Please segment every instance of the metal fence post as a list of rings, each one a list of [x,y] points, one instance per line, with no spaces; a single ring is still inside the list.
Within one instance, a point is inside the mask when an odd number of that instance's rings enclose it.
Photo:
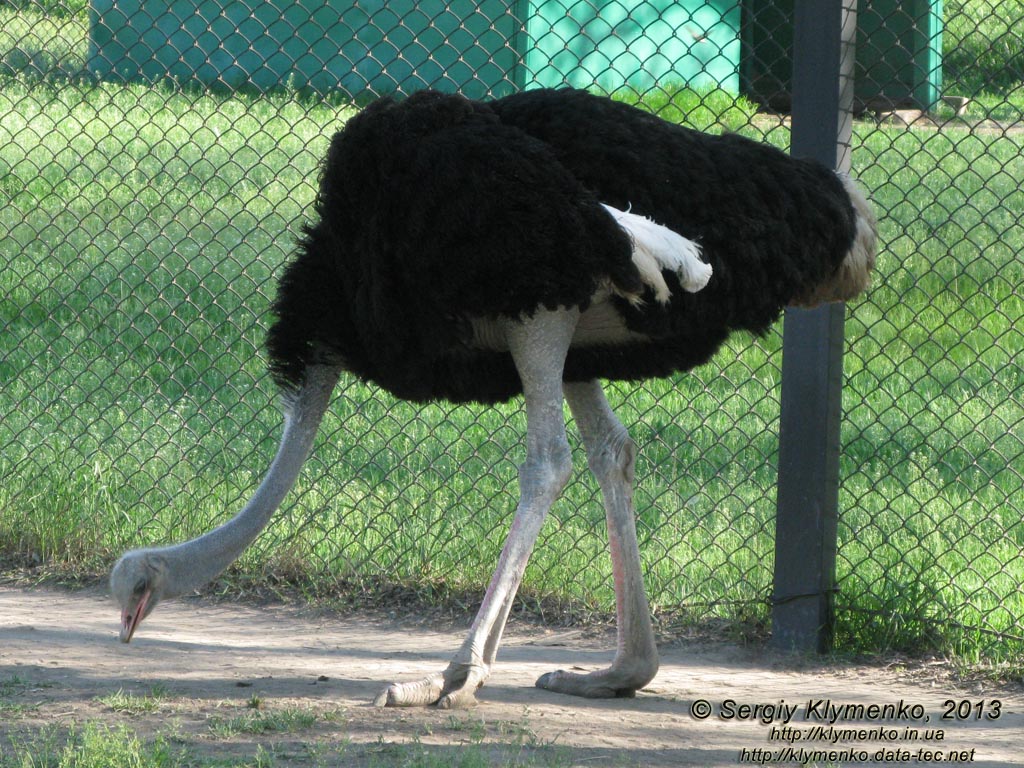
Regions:
[[[774,646],[785,650],[824,651],[831,644],[837,537],[839,442],[845,304],[832,304],[813,310],[787,309],[784,322],[778,489],[772,627]],[[856,27],[856,0],[797,0],[795,11],[791,151],[794,156],[809,157],[845,170],[848,165],[853,91],[853,50]]]

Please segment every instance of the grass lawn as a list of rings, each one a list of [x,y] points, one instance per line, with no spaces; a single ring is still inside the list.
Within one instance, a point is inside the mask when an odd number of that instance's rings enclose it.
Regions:
[[[343,103],[187,93],[167,87],[40,82],[23,71],[0,79],[0,280],[0,554],[35,559],[79,573],[99,573],[124,547],[195,536],[239,509],[269,463],[281,426],[261,348],[275,283],[315,192],[317,165],[331,133],[354,112]],[[1024,642],[987,633],[1019,634],[1024,615],[1024,522],[1024,412],[1022,268],[1024,137],[951,128],[941,131],[857,125],[853,169],[871,191],[881,214],[883,251],[873,291],[852,306],[848,323],[839,559],[841,646],[852,649],[936,647],[987,658],[1020,655]],[[293,580],[312,588],[404,585],[431,596],[480,591],[496,561],[513,505],[524,420],[516,404],[494,409],[400,404],[354,381],[340,388],[312,460],[278,520],[234,568],[234,578]],[[612,400],[641,447],[636,503],[648,584],[655,610],[687,621],[767,619],[772,573],[780,337],[734,338],[711,365],[671,380],[612,387]],[[582,470],[553,511],[524,582],[524,599],[608,611],[614,602],[595,483]],[[758,136],[747,107],[729,102],[696,119]],[[779,127],[767,139],[785,146],[789,131]],[[679,119],[695,114],[670,97]]]

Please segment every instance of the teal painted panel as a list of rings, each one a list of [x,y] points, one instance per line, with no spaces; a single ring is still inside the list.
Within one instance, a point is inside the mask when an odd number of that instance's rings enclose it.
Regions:
[[[652,0],[645,2],[593,2],[589,0],[552,0],[534,4],[526,25],[522,82],[525,87],[550,87],[567,84],[582,88],[596,84],[609,91],[627,85],[643,90],[659,83],[687,83],[694,87],[720,86],[738,93],[739,81],[741,3],[736,0],[690,0],[683,2]]]
[[[416,90],[425,87],[458,90],[477,97],[512,91],[512,73],[519,58],[510,43],[520,26],[504,0],[399,3],[376,0],[309,0],[289,1],[193,0],[92,0],[89,69],[103,78],[157,80],[170,77],[183,81],[237,88],[309,87],[321,91],[341,89],[355,96],[369,89],[377,93]]]

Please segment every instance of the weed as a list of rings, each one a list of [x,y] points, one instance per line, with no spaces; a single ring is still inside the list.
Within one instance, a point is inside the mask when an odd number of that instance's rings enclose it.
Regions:
[[[117,712],[134,715],[151,713],[160,709],[161,701],[168,696],[165,686],[153,686],[147,695],[141,696],[119,690],[115,693],[104,696],[97,697],[96,700]]]
[[[209,731],[218,738],[230,738],[239,734],[293,733],[313,727],[318,718],[316,713],[310,710],[291,708],[286,708],[278,711],[255,710],[247,714],[225,719],[220,717],[212,718],[209,724]]]

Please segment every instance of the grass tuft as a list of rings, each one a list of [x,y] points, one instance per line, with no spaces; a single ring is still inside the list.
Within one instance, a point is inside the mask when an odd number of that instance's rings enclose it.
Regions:
[[[272,711],[265,711],[261,702],[260,707],[246,714],[228,718],[212,718],[209,724],[209,731],[217,738],[226,739],[242,734],[294,733],[311,728],[318,720],[317,714],[310,710],[294,708],[284,708]]]
[[[119,690],[115,693],[104,696],[97,697],[97,701],[107,706],[115,712],[133,715],[154,713],[159,710],[163,701],[168,697],[166,689],[161,686],[154,686],[147,695],[136,695]]]

